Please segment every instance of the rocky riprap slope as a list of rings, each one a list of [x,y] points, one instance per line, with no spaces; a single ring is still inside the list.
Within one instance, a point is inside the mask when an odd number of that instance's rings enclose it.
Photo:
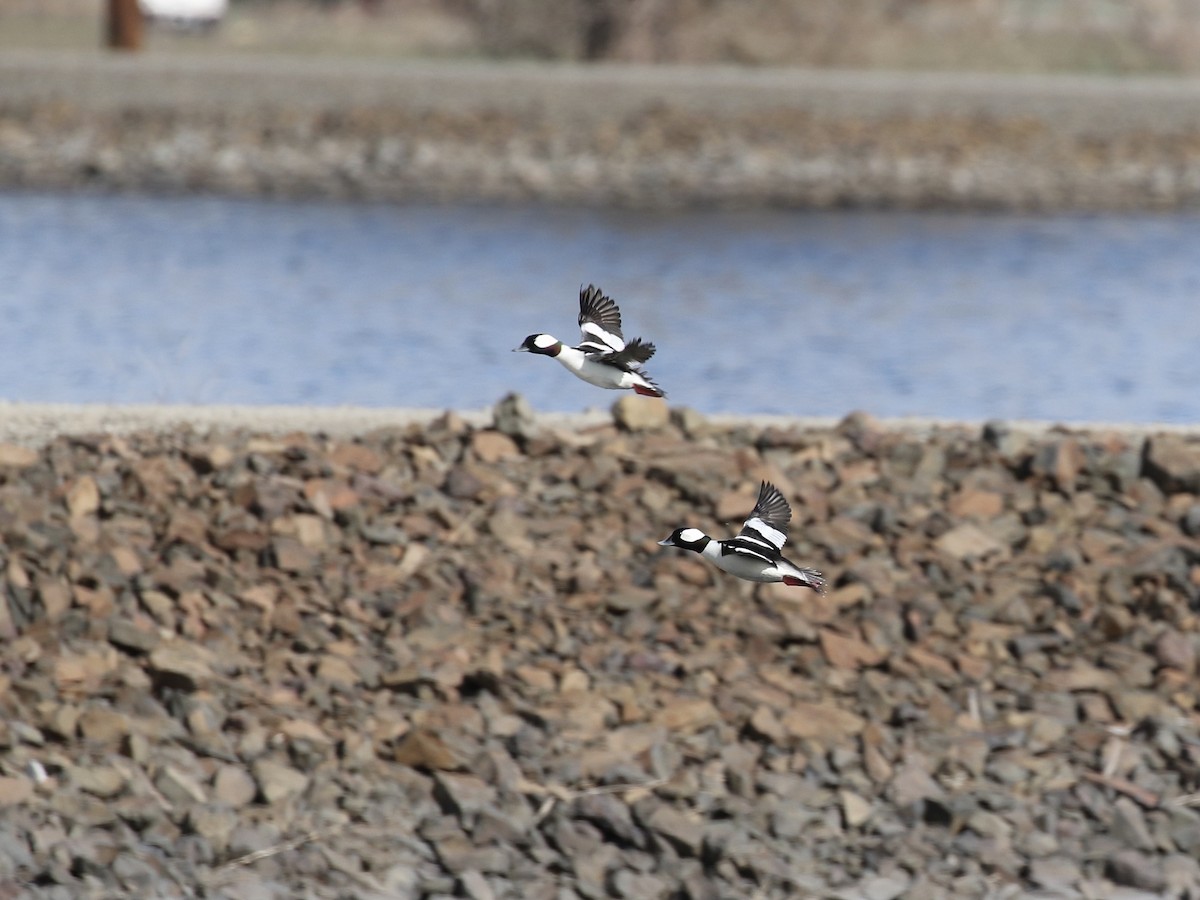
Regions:
[[[878,73],[701,67],[500,65],[228,57],[95,57],[0,53],[0,188],[121,190],[176,193],[207,192],[276,197],[315,196],[403,202],[580,204],[640,208],[733,207],[1078,210],[1195,209],[1200,203],[1200,83],[1195,80],[993,76],[956,73]]]
[[[497,427],[474,428],[452,413],[434,422],[336,440],[314,433],[177,432],[59,437],[39,448],[0,444],[0,526],[5,602],[0,603],[0,896],[693,898],[1186,897],[1200,892],[1200,717],[1197,710],[1197,600],[1200,594],[1200,442],[1184,436],[956,428],[900,429],[854,415],[833,429],[714,424],[691,412],[628,397],[611,425],[542,430],[512,400],[498,407]],[[685,521],[721,534],[736,530],[764,476],[778,483],[795,507],[791,556],[828,573],[830,594],[744,584],[654,542]]]

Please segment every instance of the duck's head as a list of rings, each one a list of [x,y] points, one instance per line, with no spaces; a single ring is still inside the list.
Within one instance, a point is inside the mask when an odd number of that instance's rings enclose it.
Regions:
[[[678,528],[669,537],[658,542],[660,546],[670,546],[691,550],[698,553],[704,550],[711,539],[703,532],[695,528]]]
[[[524,351],[553,357],[558,355],[562,347],[562,342],[548,334],[531,334],[517,347],[512,352]]]

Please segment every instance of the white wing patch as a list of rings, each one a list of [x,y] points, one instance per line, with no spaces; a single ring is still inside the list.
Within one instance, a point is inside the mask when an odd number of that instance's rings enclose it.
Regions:
[[[581,332],[585,340],[580,346],[589,349],[594,345],[596,350],[603,352],[619,352],[625,348],[625,343],[622,338],[607,331],[594,321],[585,321],[581,326]]]
[[[730,551],[737,555],[756,559],[770,565],[776,562],[769,554],[766,550],[758,550],[746,544],[730,542],[727,546]]]
[[[745,521],[743,530],[749,529],[754,531],[777,550],[781,550],[786,540],[786,534],[768,524],[760,518],[756,516]]]

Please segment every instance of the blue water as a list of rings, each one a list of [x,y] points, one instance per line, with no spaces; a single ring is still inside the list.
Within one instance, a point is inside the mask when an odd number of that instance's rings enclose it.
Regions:
[[[517,390],[538,409],[567,411],[606,406],[617,396],[577,381],[549,359],[508,352],[531,332],[546,331],[575,342],[578,286],[594,280],[621,304],[627,336],[642,335],[660,347],[647,369],[677,403],[704,411],[836,415],[860,408],[878,415],[1200,422],[1200,215],[1029,216],[904,213],[693,212],[664,214],[565,209],[409,208],[380,205],[17,193],[0,196],[0,398],[18,401],[295,404],[482,408]]]

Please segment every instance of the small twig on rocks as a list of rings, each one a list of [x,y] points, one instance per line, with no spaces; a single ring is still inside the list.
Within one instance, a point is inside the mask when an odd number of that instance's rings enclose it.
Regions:
[[[1168,807],[1187,807],[1200,806],[1200,792],[1178,796],[1162,802],[1162,805]]]
[[[624,793],[640,789],[649,789],[666,784],[666,779],[661,777],[640,783],[622,783],[607,785],[601,785],[578,789],[573,789],[557,784],[545,785],[522,778],[517,785],[517,789],[522,793],[539,796],[548,796],[567,802],[586,796],[601,794],[613,794]]]
[[[1162,802],[1160,796],[1126,779],[1102,773],[1092,772],[1084,772],[1082,777],[1086,780],[1115,790],[1128,796],[1143,806],[1150,809],[1158,808]]]
[[[665,784],[667,779],[660,777],[643,783],[626,783],[595,786],[573,792],[576,798],[593,795],[626,793],[641,789],[651,789]]]
[[[346,827],[346,823],[342,823],[323,829],[312,830],[287,841],[259,850],[244,855],[229,861],[217,868],[218,872],[248,865],[275,855],[295,849],[307,843],[329,837],[341,831]]]

